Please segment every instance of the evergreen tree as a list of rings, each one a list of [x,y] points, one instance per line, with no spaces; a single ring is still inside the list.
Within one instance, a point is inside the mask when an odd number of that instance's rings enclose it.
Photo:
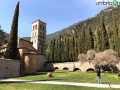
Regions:
[[[76,39],[75,46],[75,61],[79,60],[78,59],[78,41]]]
[[[119,47],[118,49],[118,30],[115,20],[114,16],[112,14],[113,19],[113,23],[114,31],[114,40],[115,46],[115,50],[118,54],[119,49],[118,51]]]
[[[86,43],[87,43],[86,46],[87,46],[87,50],[93,49],[94,47],[94,40],[92,30],[89,24],[88,29],[88,33],[87,37],[88,39]]]
[[[81,44],[82,48],[82,53],[85,53],[86,42],[85,41],[85,31],[83,27],[82,29],[82,36],[81,34],[82,46]]]
[[[61,46],[61,33],[59,37],[59,38],[58,51],[58,62],[59,62],[63,61],[60,59],[62,59],[62,55],[61,51],[62,53]]]
[[[107,49],[109,49],[109,41],[108,36],[104,23],[103,16],[101,19],[100,32],[100,38],[102,46],[101,44],[101,50],[103,51]]]
[[[79,54],[82,53],[82,44],[81,33],[80,34],[78,40],[78,52]]]
[[[75,39],[73,34],[72,39],[72,50],[71,54],[72,58],[71,56],[71,61],[74,61],[75,59],[74,50],[75,52]]]
[[[100,32],[98,27],[96,27],[96,35],[97,47],[97,52],[98,52],[102,51],[100,49],[101,42],[100,41]]]
[[[17,40],[18,34],[17,36],[18,28],[18,23],[19,9],[19,1],[16,6],[16,7],[13,19],[11,30],[9,38],[6,52],[5,57],[5,58],[12,59],[16,59],[17,53]]]
[[[114,34],[112,29],[110,27],[108,30],[108,35],[109,39],[110,49],[115,50],[115,46],[114,39]]]
[[[67,37],[67,45],[66,43],[67,50],[66,55],[66,59],[69,63],[70,60],[69,59],[69,39]]]
[[[51,51],[52,55],[52,62],[54,63],[55,62],[54,57],[54,53],[55,49],[54,51],[55,47],[55,39],[54,37],[52,44],[52,53]]]
[[[64,53],[63,51],[64,57],[64,62],[67,62],[67,45],[66,38],[64,38],[64,45],[63,49],[64,47]]]
[[[49,62],[51,63],[53,58],[52,56],[53,52],[52,44],[53,42],[51,39],[50,46],[50,58]]]
[[[46,51],[46,62],[49,63],[50,61],[50,51]]]
[[[57,58],[58,54],[57,56],[58,52],[58,39],[56,39],[55,42],[54,55],[54,61],[57,62]]]
[[[74,34],[72,37],[72,52],[74,52],[75,45]]]

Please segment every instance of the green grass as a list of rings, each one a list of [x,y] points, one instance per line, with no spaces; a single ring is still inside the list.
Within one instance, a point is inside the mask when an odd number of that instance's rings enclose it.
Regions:
[[[0,90],[118,90],[120,89],[106,88],[100,88],[88,87],[67,85],[60,85],[46,84],[42,84],[26,83],[18,83],[6,82],[0,81]],[[56,71],[51,71],[52,73],[52,77],[48,78],[49,81],[53,81],[66,82],[70,82],[87,83],[97,83],[97,77],[96,72],[93,71],[87,72],[73,71],[75,72],[64,71],[54,70]],[[16,79],[33,80],[39,80],[46,81],[47,79],[47,75],[48,71],[46,72],[40,71],[42,72],[30,73],[23,73],[21,77],[13,78],[11,79]],[[120,79],[118,79],[118,73],[101,73],[101,77],[102,81],[104,84],[108,84],[108,81],[111,81],[111,84],[120,84]]]
[[[6,82],[0,81],[0,90],[118,90],[120,89],[106,88],[98,88],[90,87],[76,86],[62,85],[58,85],[44,84],[40,84],[26,83],[16,83]]]
[[[93,71],[87,72],[73,71],[75,72],[64,71],[54,70],[56,71],[52,71],[52,77],[48,78],[49,81],[53,81],[66,82],[71,82],[86,83],[98,83],[97,79],[97,75],[96,72]],[[18,79],[33,80],[37,80],[46,81],[47,79],[47,72],[39,72],[35,73],[24,73],[22,77],[18,77],[14,79]],[[111,81],[111,84],[120,84],[120,79],[118,79],[118,73],[101,73],[101,77],[103,84],[108,84],[108,81]]]

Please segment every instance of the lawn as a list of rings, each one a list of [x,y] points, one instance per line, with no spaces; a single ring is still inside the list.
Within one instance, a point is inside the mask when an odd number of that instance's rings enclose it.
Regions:
[[[76,86],[61,85],[44,84],[39,84],[25,83],[16,83],[6,82],[0,81],[0,90],[120,90],[120,89],[108,88],[98,88],[90,87]]]
[[[77,86],[61,85],[44,84],[40,84],[28,83],[16,83],[6,82],[0,81],[0,90],[120,90],[120,89],[106,88],[99,88],[89,87]],[[48,78],[49,81],[53,81],[66,82],[70,82],[87,83],[98,83],[97,81],[97,77],[96,72],[92,71],[87,72],[73,71],[75,72],[64,71],[54,70],[56,71],[51,71],[52,72],[52,77]],[[47,79],[47,73],[50,72],[50,71],[45,71],[47,72],[40,71],[42,72],[30,73],[23,73],[20,77],[14,78],[11,79],[16,79],[33,80],[37,80],[46,81]],[[108,84],[108,81],[111,81],[111,84],[120,84],[120,79],[118,79],[118,73],[101,73],[101,77],[103,84]]]
[[[87,72],[73,71],[75,72],[64,71],[54,70],[56,71],[51,71],[52,73],[52,77],[48,78],[49,81],[53,81],[66,82],[71,82],[86,83],[98,83],[97,78],[96,72],[92,71]],[[47,73],[49,72],[39,72],[35,73],[24,73],[23,76],[15,78],[15,79],[19,79],[32,80],[39,80],[46,81],[47,79]],[[120,84],[120,79],[118,79],[118,73],[101,73],[101,77],[103,84],[108,84],[108,81],[112,82],[110,83],[113,84]]]

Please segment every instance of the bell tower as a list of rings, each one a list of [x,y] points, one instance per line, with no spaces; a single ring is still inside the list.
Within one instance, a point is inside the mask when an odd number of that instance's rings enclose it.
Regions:
[[[38,63],[37,61],[38,65],[37,69],[40,70],[42,69],[40,68],[43,68],[41,64],[44,64],[46,59],[46,23],[43,22],[39,20],[36,21],[32,23],[31,38],[31,42],[33,42],[33,46],[38,52]]]

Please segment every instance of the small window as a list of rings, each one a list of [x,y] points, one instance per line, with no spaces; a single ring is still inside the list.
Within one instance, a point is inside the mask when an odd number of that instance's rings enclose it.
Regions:
[[[35,42],[36,44],[36,39]]]
[[[41,48],[41,55],[43,52],[43,48]]]
[[[44,31],[44,27],[43,25],[43,29]]]
[[[42,29],[42,25],[40,25],[40,29]]]
[[[36,33],[35,31],[35,35],[36,37]]]

